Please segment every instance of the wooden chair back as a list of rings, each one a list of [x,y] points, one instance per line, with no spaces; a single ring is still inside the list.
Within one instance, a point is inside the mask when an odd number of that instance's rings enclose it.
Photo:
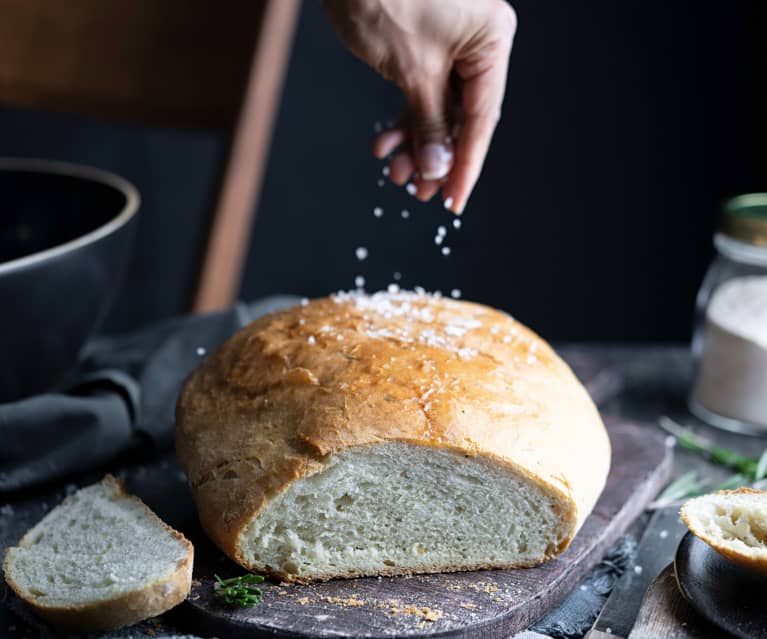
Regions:
[[[237,294],[249,240],[273,124],[300,4],[299,0],[107,0],[0,0],[0,102],[6,105],[136,121],[161,126],[215,129],[228,136],[227,157],[222,167],[216,199],[211,208],[209,231],[200,253],[199,274],[193,287],[191,310],[206,311],[229,306]]]

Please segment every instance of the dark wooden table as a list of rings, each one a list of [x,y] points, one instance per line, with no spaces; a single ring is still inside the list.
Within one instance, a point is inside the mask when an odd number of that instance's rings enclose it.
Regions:
[[[727,433],[705,426],[690,416],[685,405],[692,373],[692,364],[686,346],[567,345],[558,349],[589,386],[604,413],[644,422],[653,429],[661,415],[668,415],[681,423],[693,425],[697,431],[720,444],[754,456],[760,454],[767,446],[767,439]],[[665,573],[659,581],[659,588],[652,592],[657,612],[645,619],[641,638],[674,636],[680,638],[702,636],[685,631],[699,632],[696,614],[679,598]],[[29,526],[63,497],[68,487],[62,485],[43,489],[6,503],[0,500],[0,548],[17,542],[19,532]],[[32,621],[17,600],[9,595],[5,584],[0,578],[0,636],[12,639],[47,639],[57,636]],[[137,639],[180,636],[166,618],[159,618],[122,631],[108,634],[110,638],[133,637]],[[699,457],[678,449],[675,459],[675,476],[693,469],[716,482],[723,480],[731,473],[710,465]],[[169,472],[177,472],[171,456],[131,465],[130,472],[142,472],[142,464],[166,466]],[[716,631],[709,628],[707,637],[717,637]],[[21,521],[18,514],[22,512],[29,521]],[[89,478],[78,477],[78,484]],[[99,473],[93,473],[93,480],[98,479]]]

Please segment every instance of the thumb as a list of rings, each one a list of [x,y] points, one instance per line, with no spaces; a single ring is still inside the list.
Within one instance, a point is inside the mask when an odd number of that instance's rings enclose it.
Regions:
[[[411,115],[411,132],[414,148],[415,161],[422,178],[428,180],[437,180],[443,178],[450,172],[453,162],[453,149],[450,137],[450,124],[448,120],[448,83],[446,77],[442,80],[420,83],[410,99]]]

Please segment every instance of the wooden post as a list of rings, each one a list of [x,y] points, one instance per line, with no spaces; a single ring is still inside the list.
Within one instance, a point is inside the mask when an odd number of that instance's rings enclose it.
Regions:
[[[235,299],[240,285],[241,273],[247,254],[253,221],[283,82],[287,67],[292,39],[300,6],[300,0],[269,0],[266,5],[240,112],[232,137],[230,151],[212,218],[192,307],[193,312],[204,312],[224,308],[232,304]]]

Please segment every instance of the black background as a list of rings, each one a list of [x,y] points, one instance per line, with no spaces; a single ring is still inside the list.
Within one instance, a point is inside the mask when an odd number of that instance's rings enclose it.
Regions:
[[[722,198],[741,192],[767,190],[766,61],[767,3],[565,1],[520,0],[514,3],[519,19],[503,116],[482,177],[457,233],[450,227],[446,242],[454,252],[445,259],[432,241],[437,226],[453,219],[436,200],[424,206],[391,184],[378,188],[381,166],[369,153],[374,122],[394,117],[401,106],[400,94],[340,47],[316,2],[304,2],[241,292],[248,299],[281,291],[316,296],[353,285],[355,275],[365,275],[371,289],[384,287],[399,270],[403,286],[463,291],[464,297],[503,308],[551,340],[687,340],[695,293],[712,254],[711,241]],[[0,147],[3,153],[74,160],[114,170],[136,183],[143,196],[139,242],[126,284],[106,326],[107,331],[125,330],[182,311],[189,298],[191,277],[223,143],[213,133],[149,129],[45,113],[0,110]],[[360,264],[353,253],[357,245],[369,248],[370,258]],[[371,213],[376,205],[386,211],[380,220]],[[399,215],[404,207],[412,213],[407,221]]]

